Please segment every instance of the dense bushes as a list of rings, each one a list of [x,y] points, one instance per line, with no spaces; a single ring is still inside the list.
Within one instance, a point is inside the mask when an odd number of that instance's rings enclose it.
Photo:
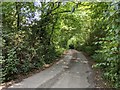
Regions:
[[[93,33],[90,34],[90,38],[87,39],[85,43],[82,47],[84,47],[81,50],[88,52],[94,59],[97,63],[95,66],[100,67],[103,69],[104,74],[104,78],[111,82],[112,86],[115,87],[120,87],[120,54],[120,9],[114,10],[114,7],[112,7],[111,8],[110,3],[100,3],[102,4],[97,4],[93,7],[97,7],[94,9],[92,7],[92,9],[97,11],[100,12],[98,16],[98,13],[96,12],[95,11],[91,18],[93,19],[92,25]],[[102,7],[103,5],[104,7],[104,8]],[[117,5],[116,3],[115,5]],[[119,5],[118,6],[119,8]]]
[[[109,24],[107,26],[107,30],[106,28],[107,33],[105,37],[103,38],[99,38],[100,41],[98,42],[101,46],[101,49],[99,50],[94,51],[97,53],[92,56],[97,60],[100,60],[100,63],[98,65],[103,67],[105,71],[104,75],[106,79],[107,79],[113,82],[113,86],[116,87],[120,87],[120,66],[119,68],[120,62],[120,40],[119,42],[120,36],[120,22],[119,20],[120,16],[120,12],[119,10],[117,11],[113,11],[115,12],[114,15],[108,17],[110,18],[108,20]]]
[[[24,43],[19,43],[22,45],[16,45],[4,46],[3,51],[3,60],[4,62],[2,63],[3,71],[3,75],[5,75],[4,78],[5,76],[5,81],[13,79],[15,75],[16,75],[29,72],[30,71],[33,69],[37,69],[39,68],[45,64],[49,64],[53,62],[54,59],[55,61],[56,56],[59,56],[60,54],[58,55],[53,46],[49,46],[45,47],[46,46],[41,45],[36,47],[31,47],[29,43],[28,45],[25,41]],[[47,48],[47,52],[45,53],[43,52],[44,48],[44,47]],[[9,42],[14,42],[11,40],[9,40]]]
[[[41,68],[43,65],[52,63],[52,62],[56,60],[56,58],[57,56],[58,58],[63,51],[57,49],[51,39],[53,37],[53,33],[54,27],[56,23],[54,25],[54,22],[57,22],[56,15],[53,16],[49,15],[46,16],[46,11],[43,11],[42,15],[38,17],[42,17],[43,19],[42,20],[38,20],[34,19],[35,17],[34,12],[40,8],[36,6],[32,7],[33,5],[33,3],[21,3],[23,2],[18,3],[10,2],[8,3],[4,2],[3,4],[2,2],[3,11],[2,15],[3,19],[3,31],[2,38],[3,36],[2,51],[2,78],[3,80],[1,81],[8,81],[13,79],[17,76],[15,75],[23,74],[27,73],[35,69]],[[50,2],[47,9],[51,9],[55,8],[57,4],[53,8]],[[44,3],[42,8],[41,6],[41,9],[44,8],[45,4]],[[50,20],[45,21],[45,19],[44,18],[48,19]],[[26,11],[23,11],[23,9],[26,9]]]

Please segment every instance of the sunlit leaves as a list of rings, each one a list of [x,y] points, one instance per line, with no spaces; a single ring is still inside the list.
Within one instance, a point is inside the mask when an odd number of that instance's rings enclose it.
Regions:
[[[98,41],[94,44],[99,45],[100,43],[101,49],[94,51],[98,54],[94,54],[94,59],[99,62],[96,66],[102,66],[100,67],[104,68],[105,72],[104,75],[106,79],[111,81],[114,88],[115,87],[120,87],[120,82],[119,84],[120,76],[119,78],[120,73],[118,72],[119,70],[119,63],[120,65],[119,58],[120,56],[119,51],[120,53],[119,48],[119,24],[120,26],[119,19],[119,15],[117,15],[117,12],[119,11],[113,10],[112,6],[109,11],[110,11],[110,15],[105,17],[107,18],[107,20],[106,18],[108,24],[107,25],[107,29],[102,29],[106,31],[107,31],[106,36],[99,39],[101,41]],[[106,17],[111,17],[109,18]]]

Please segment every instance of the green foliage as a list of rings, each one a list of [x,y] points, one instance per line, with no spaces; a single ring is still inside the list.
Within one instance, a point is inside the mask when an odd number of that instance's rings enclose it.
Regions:
[[[2,68],[4,81],[8,81],[14,79],[16,75],[20,74],[24,74],[31,71],[33,69],[37,69],[41,67],[45,64],[49,64],[53,62],[58,57],[62,54],[66,47],[67,43],[67,41],[69,38],[65,40],[64,33],[63,35],[63,30],[59,30],[61,27],[62,16],[66,17],[65,13],[67,12],[71,13],[71,8],[76,4],[71,2],[69,3],[63,4],[59,2],[57,3],[50,2],[48,3],[42,3],[44,2],[38,3],[41,5],[36,5],[32,2],[3,2],[2,5],[3,31],[2,38],[3,36],[3,41],[2,46],[3,44],[2,51]],[[59,35],[63,36],[64,38],[63,40],[59,40]],[[36,17],[36,13],[38,13],[37,15]],[[57,32],[57,37],[56,35]]]
[[[109,29],[106,30],[108,31],[106,37],[99,39],[103,41],[99,41],[100,45],[101,43],[101,49],[96,52],[97,54],[94,55],[95,60],[97,56],[97,59],[101,61],[100,64],[103,63],[102,68],[103,66],[105,70],[105,74],[104,74],[106,78],[114,83],[113,85],[116,87],[120,87],[120,82],[119,84],[120,76],[119,78],[120,73],[119,70],[120,70],[119,66],[120,62],[119,63],[120,58],[120,54],[119,47],[120,49],[119,44],[119,32],[118,30],[120,29],[118,25],[114,19],[118,17],[114,17],[112,20],[108,19],[111,21],[113,21],[113,23],[112,24],[108,24]]]
[[[59,56],[62,52],[58,53],[53,43],[51,46],[51,44],[52,32],[54,28],[51,28],[52,25],[52,27],[56,26],[52,23],[55,22],[56,18],[55,16],[52,17],[51,15],[45,16],[46,11],[43,11],[43,12],[40,17],[43,17],[43,19],[37,21],[37,20],[34,19],[30,22],[34,24],[30,24],[27,22],[35,16],[33,15],[36,9],[37,10],[39,10],[39,7],[31,7],[33,5],[32,1],[31,3],[26,3],[22,2],[18,3],[14,3],[8,2],[10,3],[3,2],[2,5],[3,9],[2,7],[3,13],[2,12],[3,22],[3,41],[2,54],[3,58],[2,59],[2,70],[3,74],[2,78],[4,78],[4,81],[8,81],[14,79],[16,75],[29,72],[30,71],[33,69],[36,69],[41,67],[45,64],[48,64],[53,62],[57,56]],[[49,5],[48,3],[48,9],[52,9],[56,7],[56,4],[53,8],[51,4]],[[47,22],[46,22],[44,18],[49,19]],[[40,7],[41,9],[44,8],[45,3],[44,5],[43,3],[43,7]]]
[[[100,32],[98,26],[95,25],[94,28],[94,30],[96,30],[92,36],[93,38],[94,36],[93,40],[91,37],[88,44],[90,47],[91,48],[90,53],[90,54],[94,55],[92,57],[94,58],[97,63],[96,67],[100,66],[99,67],[103,68],[104,72],[104,78],[112,82],[113,87],[117,87],[116,88],[120,87],[120,82],[119,84],[120,78],[120,67],[119,69],[120,61],[120,42],[119,44],[120,36],[120,23],[118,21],[120,15],[120,11],[119,10],[115,10],[111,7],[108,7],[107,11],[105,12],[109,12],[106,16],[98,15],[100,16],[99,18],[99,22],[98,20],[94,20],[98,22],[99,26],[102,30]],[[100,18],[104,17],[104,21],[100,19]],[[94,16],[95,16],[98,14],[95,12]],[[115,13],[113,14],[111,16],[111,13]],[[99,38],[94,38],[97,36]],[[92,54],[91,51],[91,50],[93,50]],[[88,49],[86,48],[86,50],[90,50]],[[97,34],[96,32],[97,30]]]
[[[63,4],[62,2],[56,3],[51,2],[47,3],[41,3],[40,5],[36,5],[32,2],[21,2],[17,3],[13,2],[3,2],[2,5],[3,29],[3,33],[2,37],[3,37],[2,47],[2,55],[0,59],[2,65],[3,77],[4,81],[8,81],[16,77],[14,76],[22,73],[23,74],[29,72],[33,69],[37,69],[41,67],[45,64],[50,64],[58,57],[63,53],[63,51],[69,48],[69,45],[74,45],[75,49],[89,53],[94,59],[97,63],[96,66],[101,67],[104,71],[104,75],[106,79],[112,82],[114,87],[120,87],[120,82],[119,84],[120,78],[120,41],[120,10],[114,10],[113,5],[111,8],[111,3],[109,2],[89,3],[91,2],[80,2],[76,4],[75,2],[68,2]],[[36,13],[38,13],[36,18]]]

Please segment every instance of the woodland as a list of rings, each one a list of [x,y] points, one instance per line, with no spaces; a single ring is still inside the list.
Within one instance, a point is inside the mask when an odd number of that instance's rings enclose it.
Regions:
[[[52,63],[63,54],[64,51],[70,49],[70,46],[79,51],[86,52],[96,63],[93,68],[99,68],[103,71],[103,75],[104,79],[112,83],[112,87],[120,88],[120,2],[75,2],[69,1],[67,2],[4,2],[0,3],[0,7],[2,7],[2,32],[0,32],[1,36],[2,44],[0,44],[0,48],[2,49],[2,55],[0,55],[0,63],[2,66],[1,70],[2,72],[1,79],[0,81],[5,82],[16,79],[16,75],[23,74],[27,73],[35,69],[38,69],[44,66],[44,65]]]

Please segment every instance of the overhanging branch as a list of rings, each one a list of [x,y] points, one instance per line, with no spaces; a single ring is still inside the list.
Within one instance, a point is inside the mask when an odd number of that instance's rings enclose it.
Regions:
[[[65,10],[67,11],[62,11],[51,14],[51,15],[60,14],[62,13],[71,12],[71,10]]]

